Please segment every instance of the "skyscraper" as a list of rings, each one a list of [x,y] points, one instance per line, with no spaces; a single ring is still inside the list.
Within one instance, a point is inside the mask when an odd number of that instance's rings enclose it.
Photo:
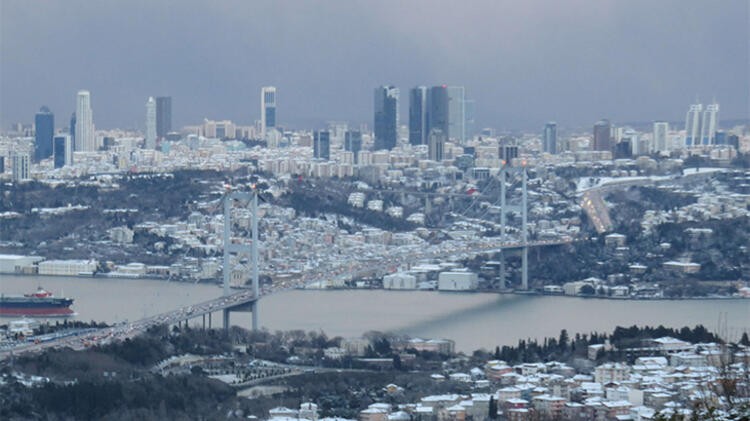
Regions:
[[[52,156],[53,150],[52,140],[54,135],[54,116],[47,106],[42,106],[39,111],[35,116],[35,162]]]
[[[505,162],[505,164],[510,165],[514,159],[518,158],[519,154],[519,146],[508,141],[503,141],[499,146],[499,156],[501,160]]]
[[[653,123],[653,149],[658,152],[669,152],[671,148],[668,144],[668,136],[669,126],[667,122],[661,121],[657,121]]]
[[[465,140],[469,140],[475,133],[475,100],[471,99],[465,99],[464,103],[465,123],[464,132],[466,137]]]
[[[358,154],[362,147],[362,136],[361,131],[355,130],[347,130],[345,133],[344,149],[353,153],[354,164],[358,163]]]
[[[11,154],[12,174],[12,180],[15,182],[26,180],[30,178],[29,172],[30,164],[30,157],[28,153],[22,152],[14,152]]]
[[[441,161],[444,156],[444,149],[446,140],[446,136],[444,132],[437,128],[433,128],[430,132],[428,143],[428,158],[433,161]]]
[[[267,129],[276,127],[276,88],[272,86],[267,86],[261,88],[261,137],[265,138]]]
[[[76,112],[75,139],[76,151],[97,151],[94,129],[90,95],[89,91],[82,90],[77,93]]]
[[[447,86],[448,102],[448,138],[452,140],[456,140],[460,142],[464,141],[466,136],[465,129],[466,114],[465,113],[465,90],[463,86]]]
[[[375,89],[374,94],[374,122],[375,150],[385,149],[389,150],[395,147],[397,142],[398,118],[398,109],[399,89],[393,86],[382,86]]]
[[[686,117],[686,124],[685,129],[686,133],[685,146],[689,147],[697,145],[700,143],[700,115],[703,109],[702,104],[692,104],[689,108]]]
[[[144,149],[156,149],[157,127],[157,105],[154,97],[149,97],[146,104],[146,130],[144,144]]]
[[[54,168],[60,168],[67,165],[72,165],[73,148],[72,137],[68,134],[59,134],[54,137]]]
[[[427,129],[429,134],[431,135],[434,129],[440,130],[445,137],[447,137],[449,132],[449,99],[446,85],[432,87],[428,90],[427,101]]]
[[[315,131],[314,134],[313,150],[314,154],[314,158],[321,159],[330,160],[330,131]]]
[[[701,141],[703,145],[711,145],[715,144],[715,136],[717,128],[717,123],[719,108],[719,104],[715,103],[709,104],[704,111],[701,126]]]
[[[427,144],[428,131],[427,126],[427,89],[424,85],[410,89],[409,100],[409,143],[412,145],[423,145]]]
[[[594,139],[593,144],[593,150],[600,151],[612,151],[611,136],[611,125],[608,119],[603,119],[595,123],[593,130]]]
[[[162,139],[172,130],[172,101],[171,97],[156,97],[156,134],[157,138]]]
[[[74,111],[71,116],[70,121],[69,133],[74,146],[74,150],[79,150],[76,146],[75,138],[76,124],[76,114]]]
[[[543,145],[543,151],[552,154],[557,154],[557,127],[556,122],[548,122],[545,126],[544,130]]]

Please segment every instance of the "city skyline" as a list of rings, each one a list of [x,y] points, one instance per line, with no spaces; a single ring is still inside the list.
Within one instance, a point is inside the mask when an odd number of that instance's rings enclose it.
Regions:
[[[480,13],[455,4],[435,9],[365,3],[314,3],[296,8],[227,2],[213,7],[186,2],[172,8],[163,3],[132,5],[96,4],[72,15],[58,12],[79,6],[75,3],[48,2],[41,14],[22,2],[3,2],[1,59],[2,125],[28,120],[43,103],[63,116],[74,111],[69,94],[83,88],[96,95],[97,127],[143,128],[142,99],[155,94],[172,96],[175,100],[174,127],[192,124],[205,118],[228,119],[245,125],[261,119],[256,100],[259,87],[272,85],[284,90],[284,124],[292,128],[315,127],[328,120],[368,122],[372,113],[370,95],[372,87],[390,83],[405,92],[413,86],[446,84],[464,86],[476,103],[476,128],[526,129],[539,127],[553,119],[562,127],[584,127],[604,115],[616,122],[684,119],[684,106],[697,96],[721,98],[723,116],[729,120],[748,116],[747,79],[747,3],[726,1],[721,8],[705,3],[661,2],[577,2],[569,8],[542,3],[491,3]],[[178,40],[173,22],[202,17],[217,27]],[[241,16],[277,15],[278,22],[259,22],[257,28],[237,29],[232,23]],[[356,16],[360,20],[353,37],[351,25],[322,31],[315,25],[322,19],[345,21]],[[685,46],[681,34],[666,31],[670,19],[691,27],[694,41]],[[296,28],[278,39],[263,37],[277,23]],[[436,31],[441,24],[452,22],[467,29],[460,34]],[[228,53],[238,60],[231,66],[213,66],[209,63]],[[419,16],[429,17],[433,23],[409,26]],[[615,63],[645,63],[649,66],[620,66]],[[54,79],[40,70],[55,67]],[[401,106],[400,121],[407,121],[406,107]],[[120,32],[124,21],[138,25]],[[310,56],[314,44],[321,47],[317,57]],[[332,63],[349,62],[346,71]],[[175,45],[192,45],[187,53]],[[651,40],[649,48],[643,48],[643,39]],[[565,19],[565,28],[553,23]],[[577,107],[566,106],[575,97]],[[149,63],[144,73],[140,63]],[[28,51],[40,52],[29,58]],[[124,48],[133,54],[122,55]]]
[[[248,419],[259,421],[465,421],[750,419],[750,33],[750,0],[550,0],[453,2],[381,0],[178,0],[0,0],[0,398],[2,419]]]

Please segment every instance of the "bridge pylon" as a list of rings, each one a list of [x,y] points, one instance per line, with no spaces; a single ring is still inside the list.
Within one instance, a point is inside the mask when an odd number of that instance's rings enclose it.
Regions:
[[[528,201],[527,178],[527,170],[525,160],[519,168],[513,170],[521,173],[522,185],[522,202],[520,208],[522,219],[522,225],[521,229],[522,237],[522,257],[521,280],[521,289],[528,290],[528,236],[527,221]],[[507,204],[506,178],[509,171],[505,161],[502,160],[499,175],[501,182],[501,196],[500,200],[501,206],[500,222],[501,228],[500,242],[505,244],[507,240],[506,225],[506,212],[510,210]],[[506,270],[505,257],[502,249],[500,252],[500,266],[499,270],[500,286],[501,289],[507,288],[506,279]],[[519,209],[516,205],[511,209]]]
[[[224,198],[224,229],[223,242],[224,246],[223,269],[223,296],[230,296],[230,284],[232,269],[232,255],[250,253],[252,265],[252,288],[254,300],[239,306],[227,308],[222,311],[223,315],[222,319],[224,330],[228,329],[230,324],[229,312],[246,311],[252,312],[252,330],[258,330],[259,273],[258,260],[258,191],[256,185],[252,185],[252,192],[236,191],[228,192]],[[242,244],[235,244],[231,242],[232,233],[231,211],[235,200],[245,200],[251,203],[251,220],[252,242],[250,246]]]

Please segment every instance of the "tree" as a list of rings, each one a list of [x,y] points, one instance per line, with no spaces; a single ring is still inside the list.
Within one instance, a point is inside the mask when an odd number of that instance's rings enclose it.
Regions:
[[[497,419],[498,407],[497,403],[494,398],[494,396],[490,396],[489,407],[489,411],[488,415],[490,419]]]
[[[396,353],[393,357],[393,368],[396,370],[402,370],[402,362],[400,356],[397,354]]]
[[[739,343],[744,346],[750,346],[750,339],[747,332],[743,332],[743,334],[741,338]]]
[[[597,292],[596,291],[593,286],[586,284],[581,287],[580,292],[581,295],[593,295]]]
[[[560,349],[560,350],[564,351],[568,348],[569,337],[566,329],[562,329],[558,340],[558,345]]]

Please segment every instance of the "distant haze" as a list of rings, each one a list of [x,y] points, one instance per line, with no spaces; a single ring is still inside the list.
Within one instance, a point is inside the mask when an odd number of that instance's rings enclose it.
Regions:
[[[262,1],[48,1],[0,0],[0,123],[4,129],[12,122],[31,122],[40,105],[48,105],[55,114],[57,127],[64,127],[75,107],[76,90],[90,90],[96,128],[143,128],[148,96],[173,96],[174,127],[200,123],[204,117],[250,124],[259,117],[260,87],[266,85],[278,86],[278,123],[291,127],[316,127],[328,120],[372,123],[373,87],[389,83],[401,89],[401,119],[406,122],[409,88],[422,84],[465,85],[467,97],[476,100],[476,127],[507,129],[541,128],[550,119],[564,126],[589,126],[602,117],[617,121],[681,120],[697,95],[704,103],[714,98],[721,104],[721,118],[748,118],[750,90],[750,14],[747,0],[659,0],[609,1],[605,0],[525,1]]]

